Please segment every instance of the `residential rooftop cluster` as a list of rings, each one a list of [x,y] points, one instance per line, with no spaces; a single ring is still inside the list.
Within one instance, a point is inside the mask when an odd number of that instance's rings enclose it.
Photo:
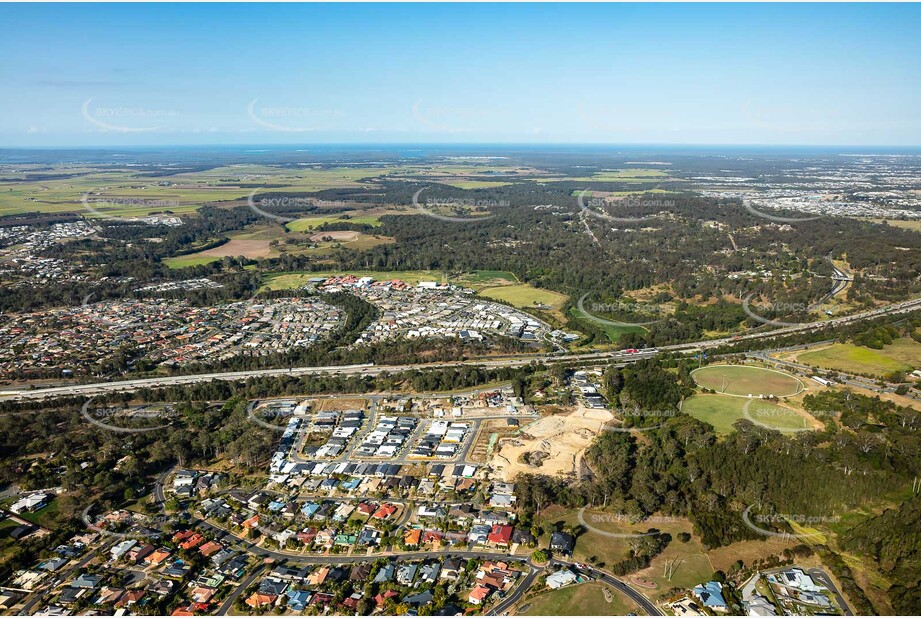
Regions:
[[[341,323],[341,309],[317,299],[283,298],[262,303],[236,302],[207,307],[198,307],[181,300],[158,299],[130,301],[110,301],[81,306],[17,315],[0,324],[0,372],[7,374],[50,369],[75,371],[93,367],[127,350],[134,361],[144,358],[157,364],[173,365],[220,360],[243,354],[264,355],[310,345],[333,332]]]
[[[97,232],[98,228],[90,222],[80,220],[40,226],[28,225],[0,226],[0,276],[16,285],[30,285],[55,282],[71,282],[86,281],[89,276],[74,262],[43,254],[47,250],[61,243],[89,237]]]
[[[546,324],[526,313],[503,304],[487,301],[474,296],[472,291],[454,285],[431,282],[421,282],[413,286],[400,280],[376,281],[372,278],[346,275],[311,280],[312,284],[326,291],[344,290],[354,293],[380,309],[382,317],[367,327],[356,343],[372,343],[397,337],[454,337],[466,340],[478,340],[491,336],[504,336],[527,342],[541,342],[552,329]]]
[[[55,548],[49,557],[39,559],[33,567],[13,574],[8,586],[27,592],[44,585],[50,589],[50,602],[38,612],[44,615],[68,615],[94,612],[123,615],[158,613],[157,609],[174,604],[196,613],[205,613],[216,608],[215,599],[226,594],[239,583],[250,567],[251,559],[246,553],[228,548],[223,544],[198,532],[182,529],[171,535],[164,535],[155,530],[108,544],[105,553],[95,551],[106,541],[113,540],[109,533],[89,533],[76,536]],[[125,519],[124,513],[105,515],[102,520]]]
[[[412,450],[410,456],[416,458],[433,458],[453,459],[462,443],[467,439],[471,424],[460,422],[449,422],[445,420],[433,420],[428,426],[419,441]]]

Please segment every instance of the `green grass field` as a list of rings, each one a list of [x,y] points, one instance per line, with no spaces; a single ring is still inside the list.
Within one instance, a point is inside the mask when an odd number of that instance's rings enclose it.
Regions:
[[[57,499],[53,499],[47,506],[34,512],[28,513],[20,513],[19,517],[34,524],[45,527],[52,527],[56,515],[57,515],[59,504]]]
[[[917,232],[921,232],[921,220],[914,219],[910,220],[895,220],[873,219],[866,219],[864,220],[879,224],[885,221],[892,226]]]
[[[208,264],[223,259],[216,256],[212,256],[192,254],[173,257],[163,259],[163,263],[170,269],[179,269],[187,267],[198,266]]]
[[[604,324],[600,324],[593,322],[592,323],[603,331],[611,343],[616,343],[621,335],[627,333],[643,333],[647,331],[643,326],[623,326]],[[591,321],[589,317],[584,314],[576,307],[572,307],[569,313],[574,318],[587,321]]]
[[[909,338],[900,338],[881,350],[877,350],[851,344],[835,344],[826,349],[808,352],[799,355],[798,361],[805,364],[852,373],[869,374],[880,377],[897,371],[910,371],[921,366],[921,345]]]
[[[158,205],[147,207],[130,203],[125,206],[93,206],[101,212],[110,216],[129,217],[167,210],[178,214],[191,212],[208,203],[235,201],[244,203],[257,183],[273,185],[272,189],[260,190],[259,195],[285,191],[311,192],[334,188],[354,188],[362,186],[362,180],[380,178],[397,169],[420,170],[425,168],[409,166],[402,167],[394,166],[333,168],[311,167],[294,170],[266,165],[232,165],[205,170],[176,174],[170,177],[170,185],[161,185],[158,181],[138,175],[136,170],[103,170],[78,166],[61,166],[60,172],[74,174],[70,177],[8,183],[0,194],[0,215],[34,212],[88,212],[80,201],[85,193],[93,193],[89,200],[119,199],[170,202],[170,206]]]
[[[577,585],[573,585],[553,591],[544,592],[522,603],[518,606],[528,608],[518,615],[578,616],[624,616],[631,612],[645,616],[636,604],[614,589],[598,581]],[[606,600],[603,591],[607,587],[611,592],[611,603]]]
[[[301,218],[286,224],[288,230],[294,232],[302,232],[312,230],[321,225],[332,223],[345,222],[359,224],[365,224],[373,226],[381,226],[380,215],[356,215],[345,217],[340,215],[334,216],[321,216]]]
[[[597,532],[636,533],[645,533],[651,528],[670,534],[672,539],[665,551],[654,559],[652,564],[641,576],[658,584],[658,588],[642,590],[653,599],[674,586],[690,587],[712,576],[714,570],[701,543],[693,532],[693,524],[685,518],[655,516],[649,520],[634,524],[609,512],[586,510],[584,520],[599,531],[590,529],[578,536],[574,553],[574,560],[586,562],[593,557],[609,565],[629,557],[632,539],[624,537],[614,537]],[[577,509],[567,509],[556,504],[541,512],[540,521],[545,524],[562,522],[569,526],[580,525]],[[671,580],[664,578],[664,561],[679,559],[680,563]],[[678,542],[677,537],[682,531],[693,535],[687,543]]]
[[[548,290],[538,288],[525,283],[484,288],[480,291],[480,295],[506,302],[516,307],[525,308],[540,304],[549,306],[553,308],[560,308],[567,299],[565,295]]]
[[[693,371],[691,375],[698,385],[729,395],[744,396],[773,395],[779,397],[795,395],[803,389],[803,384],[792,375],[764,368],[738,365],[711,365]]]
[[[657,189],[652,189],[636,191],[605,191],[597,192],[602,196],[614,197],[641,196],[647,194],[653,194],[658,195],[667,194],[680,195],[681,192],[655,188]],[[574,198],[582,195],[585,199],[593,197],[595,192],[590,190],[574,189],[571,194]]]
[[[751,400],[748,409],[748,418],[754,423],[786,433],[793,433],[812,426],[806,415],[796,410],[764,401],[708,394],[697,394],[684,401],[682,405],[682,412],[712,425],[718,434],[727,435],[735,431],[733,424],[744,417],[744,406]]]

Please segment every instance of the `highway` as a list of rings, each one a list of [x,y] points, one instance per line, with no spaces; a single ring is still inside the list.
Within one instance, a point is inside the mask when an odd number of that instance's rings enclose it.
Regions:
[[[161,377],[49,387],[30,390],[0,392],[0,401],[35,400],[66,396],[92,396],[115,392],[209,382],[216,380],[238,381],[255,377],[321,375],[376,375],[413,370],[429,370],[468,366],[478,366],[490,369],[505,367],[519,367],[534,363],[585,362],[628,362],[655,356],[661,352],[693,352],[748,341],[839,326],[887,315],[906,313],[921,308],[921,299],[912,299],[847,316],[717,339],[672,345],[630,354],[623,351],[609,351],[567,354],[523,355],[511,358],[486,358],[452,362],[377,366],[368,364],[268,369]]]

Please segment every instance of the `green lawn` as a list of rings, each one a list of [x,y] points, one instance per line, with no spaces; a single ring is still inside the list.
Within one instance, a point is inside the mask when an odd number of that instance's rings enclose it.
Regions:
[[[692,371],[692,377],[700,386],[730,395],[746,396],[773,395],[779,397],[794,395],[803,389],[802,383],[794,376],[774,370],[757,367],[741,365],[711,365]]]
[[[37,525],[45,527],[52,527],[54,519],[58,511],[58,499],[53,499],[47,506],[37,511],[29,513],[20,513],[19,517]]]
[[[594,325],[603,330],[610,342],[616,343],[621,335],[627,333],[645,333],[646,329],[641,326],[626,325],[622,326],[617,325],[601,324],[591,321]],[[570,311],[570,315],[575,318],[591,322],[590,318],[581,312],[574,306]]]
[[[480,291],[480,295],[506,302],[516,307],[525,308],[540,304],[556,308],[562,307],[567,298],[565,295],[552,291],[534,287],[529,284],[514,284],[485,288]]]
[[[223,259],[217,256],[212,256],[191,254],[173,257],[164,258],[163,262],[169,269],[175,269],[203,265]]]
[[[829,369],[853,373],[861,373],[882,376],[898,371],[908,371],[921,366],[921,345],[909,338],[901,338],[880,350],[876,350],[851,344],[835,344],[826,349],[809,352],[799,355],[798,362]]]
[[[528,607],[521,615],[576,616],[624,616],[631,612],[645,616],[636,604],[611,587],[599,582],[591,582],[586,584],[572,585],[557,590],[545,592],[521,603],[519,607]],[[604,587],[611,591],[611,603],[606,600],[603,591]]]
[[[718,434],[727,435],[734,431],[733,423],[745,417],[744,406],[750,401],[748,408],[748,419],[758,424],[786,433],[792,433],[805,428],[814,426],[806,415],[797,410],[758,399],[749,400],[744,398],[707,394],[697,394],[684,401],[682,405],[682,412],[712,425]]]

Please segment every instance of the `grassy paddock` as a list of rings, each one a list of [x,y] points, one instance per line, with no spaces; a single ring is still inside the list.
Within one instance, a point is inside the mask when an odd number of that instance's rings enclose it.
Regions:
[[[800,354],[798,358],[799,362],[820,367],[825,369],[838,370],[850,373],[867,374],[882,376],[898,371],[908,371],[921,366],[921,345],[909,338],[900,338],[881,350],[877,350],[851,344],[835,344],[827,348]]]
[[[519,607],[527,607],[520,615],[575,616],[624,616],[631,612],[639,614],[640,610],[636,604],[611,587],[599,582],[591,582],[579,585],[571,585],[557,590],[544,592],[526,601],[520,603]],[[611,592],[611,603],[606,600],[603,591],[607,587]]]
[[[548,290],[537,288],[528,284],[515,284],[484,288],[480,291],[481,295],[506,302],[516,307],[524,308],[532,307],[536,304],[546,305],[556,309],[560,308],[567,299],[565,295]]]

